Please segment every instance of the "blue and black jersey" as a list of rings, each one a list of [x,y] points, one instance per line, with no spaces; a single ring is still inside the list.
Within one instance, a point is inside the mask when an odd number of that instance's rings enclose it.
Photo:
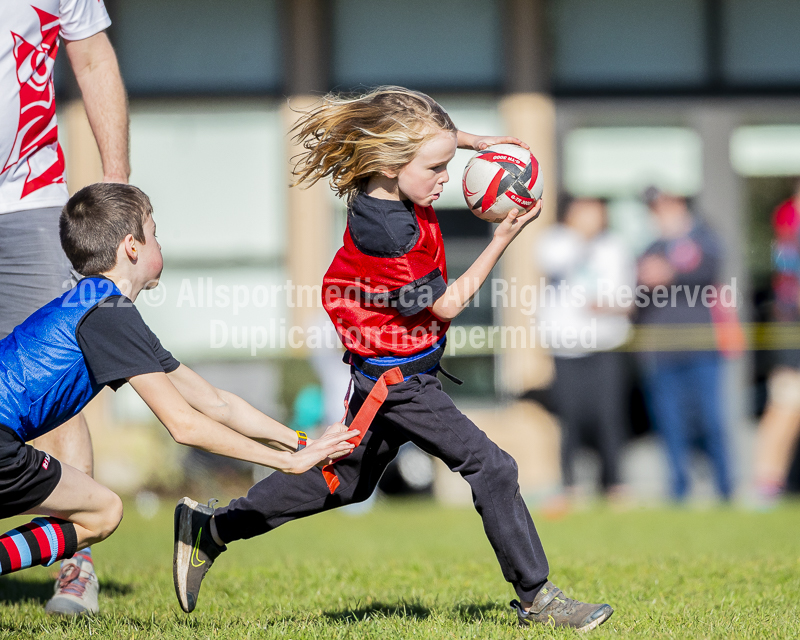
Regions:
[[[0,342],[0,424],[12,429],[24,441],[31,440],[53,429],[77,414],[106,385],[116,389],[130,377],[147,373],[174,371],[180,364],[161,345],[157,338],[147,326],[132,303],[111,280],[100,277],[89,277],[82,280],[72,289],[32,314],[7,337]]]

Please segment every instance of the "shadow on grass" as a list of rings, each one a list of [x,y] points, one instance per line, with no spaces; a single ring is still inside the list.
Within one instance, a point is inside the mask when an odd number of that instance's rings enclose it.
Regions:
[[[395,617],[416,620],[423,620],[429,617],[431,613],[429,609],[418,604],[406,603],[390,604],[377,602],[370,605],[346,611],[334,612],[323,612],[323,616],[334,622],[363,622],[376,617]]]
[[[5,576],[0,581],[0,604],[11,604],[31,601],[43,604],[53,596],[54,580],[49,578],[29,579],[22,579],[11,576]],[[100,590],[104,595],[115,596],[124,596],[133,592],[132,586],[112,580],[100,580]]]
[[[9,576],[5,576],[0,582],[0,603],[9,604],[20,603],[30,601],[37,602],[44,604],[53,594],[53,580],[49,579],[27,580]]]
[[[123,596],[132,594],[135,588],[131,585],[126,583],[121,583],[114,580],[101,579],[100,582],[100,593],[109,596]]]
[[[423,620],[431,616],[431,610],[419,604],[411,603],[402,603],[393,604],[378,602],[369,605],[345,611],[331,612],[333,611],[324,612],[323,616],[334,622],[363,622],[378,617],[393,617],[414,620]],[[496,602],[487,602],[482,604],[464,604],[454,607],[454,614],[459,620],[469,623],[481,622],[507,613],[507,608]]]
[[[509,609],[496,602],[488,602],[484,604],[476,604],[460,605],[455,608],[456,615],[461,620],[469,623],[480,622],[493,617],[493,614],[505,614]]]

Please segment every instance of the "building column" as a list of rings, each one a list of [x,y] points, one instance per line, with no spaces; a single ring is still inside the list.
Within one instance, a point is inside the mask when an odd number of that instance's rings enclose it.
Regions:
[[[545,15],[545,0],[505,0],[505,22],[507,26],[505,94],[499,106],[505,132],[527,142],[539,162],[544,176],[543,209],[539,219],[531,223],[509,247],[500,264],[500,275],[517,293],[516,304],[500,309],[500,322],[505,326],[524,329],[526,336],[525,346],[509,347],[499,353],[498,384],[505,393],[516,397],[529,389],[546,387],[553,378],[553,362],[548,352],[540,346],[538,337],[531,343],[531,326],[537,317],[524,313],[519,294],[525,286],[539,294],[542,275],[535,258],[534,249],[539,233],[555,220],[557,183],[556,142],[556,116],[554,100],[549,94],[550,76]],[[556,421],[539,406],[520,401],[505,407],[485,422],[476,414],[476,422],[484,428],[492,439],[514,456],[520,467],[520,487],[523,495],[533,498],[549,494],[556,489],[560,473],[559,456],[559,435]]]
[[[293,166],[292,158],[303,149],[291,140],[289,132],[299,118],[299,112],[316,104],[328,89],[329,36],[329,6],[325,0],[283,0],[284,29],[286,34],[285,63],[286,90],[289,97],[283,108],[284,129],[287,133],[287,166]],[[287,265],[288,277],[295,286],[319,287],[332,257],[333,245],[332,241],[334,204],[327,181],[321,181],[309,188],[293,187],[289,189],[287,200],[288,232],[287,245]],[[294,307],[292,311],[291,324],[306,328],[320,317],[321,307]]]
[[[290,187],[287,196],[287,254],[286,259],[288,278],[296,286],[321,288],[322,280],[333,256],[333,231],[334,201],[326,179],[310,187]],[[296,110],[303,110],[318,102],[319,98],[315,96],[292,96],[288,104],[283,107],[284,130],[289,131],[299,119]],[[321,313],[321,296],[317,296],[320,307],[296,306],[291,309],[291,325],[306,328],[317,321]],[[292,158],[303,149],[288,139],[287,144],[287,166],[293,166]],[[295,298],[306,300],[307,296],[295,296]],[[287,180],[294,180],[290,174]]]
[[[101,181],[103,176],[102,165],[99,151],[84,108],[83,101],[79,98],[68,99],[62,113],[59,125],[62,136],[65,155],[67,184],[70,195],[87,185]]]
[[[537,238],[544,228],[555,220],[557,186],[556,175],[556,121],[554,99],[549,95],[550,69],[545,17],[545,0],[506,0],[506,21],[510,29],[506,43],[506,67],[505,96],[499,104],[506,132],[527,142],[541,166],[545,179],[542,214],[511,245],[502,259],[501,276],[519,292],[524,287],[534,287],[538,294],[542,274],[537,265],[534,254],[534,247]],[[526,343],[526,348],[507,348],[500,356],[500,386],[514,396],[529,389],[546,386],[552,378],[552,357],[538,345],[538,335],[535,344]],[[531,321],[536,317],[522,313],[523,309],[518,300],[516,306],[503,309],[500,315],[503,326],[524,327],[529,341]]]
[[[712,101],[690,110],[690,123],[701,137],[703,152],[703,186],[696,199],[697,210],[720,237],[723,250],[722,284],[730,284],[735,277],[738,297],[737,304],[740,321],[746,322],[752,318],[751,289],[746,262],[746,222],[742,178],[735,173],[730,161],[730,141],[733,133],[741,123],[741,111]],[[750,419],[749,392],[754,364],[752,352],[747,351],[740,357],[730,361],[724,386],[726,417],[731,427],[738,431],[744,428]]]
[[[530,224],[510,246],[504,255],[501,265],[501,275],[518,293],[516,306],[505,307],[500,315],[503,326],[525,327],[528,341],[525,348],[508,348],[501,353],[500,367],[502,388],[515,395],[532,388],[543,388],[551,381],[553,373],[552,359],[547,350],[540,346],[537,332],[534,345],[530,343],[530,324],[536,321],[536,315],[527,315],[519,299],[519,293],[525,287],[532,287],[538,297],[541,287],[543,274],[538,266],[535,255],[535,244],[542,231],[555,220],[557,183],[556,179],[555,108],[552,98],[544,94],[525,93],[506,96],[501,103],[501,110],[508,133],[527,142],[541,166],[544,176],[543,210],[538,219]]]
[[[696,199],[697,209],[721,237],[724,251],[723,276],[725,280],[736,277],[741,303],[749,299],[749,284],[744,250],[746,243],[745,234],[746,224],[743,195],[742,180],[735,172],[730,161],[730,141],[733,133],[740,124],[740,114],[735,110],[711,103],[690,110],[690,123],[701,138],[703,153],[703,175],[702,188]],[[749,314],[747,307],[739,310]]]

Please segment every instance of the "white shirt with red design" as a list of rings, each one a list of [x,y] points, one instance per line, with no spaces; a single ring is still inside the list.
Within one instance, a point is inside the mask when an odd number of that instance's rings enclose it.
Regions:
[[[64,205],[68,197],[64,174],[64,157],[59,144],[52,74],[60,37],[70,41],[85,39],[107,28],[110,20],[102,0],[0,0],[0,213]]]

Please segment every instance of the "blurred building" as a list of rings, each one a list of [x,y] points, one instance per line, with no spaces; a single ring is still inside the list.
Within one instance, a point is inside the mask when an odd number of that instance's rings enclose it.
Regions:
[[[189,365],[226,364],[212,367],[214,382],[233,387],[277,418],[285,418],[293,396],[312,374],[306,349],[293,349],[289,328],[312,325],[317,309],[307,303],[339,244],[344,225],[344,209],[323,184],[306,191],[289,190],[293,112],[329,90],[360,90],[379,84],[400,84],[429,92],[446,107],[460,128],[479,133],[516,135],[528,141],[546,171],[544,226],[554,219],[557,191],[610,198],[611,224],[627,234],[633,247],[646,246],[649,232],[637,196],[649,183],[696,198],[697,205],[726,242],[726,278],[735,278],[745,319],[752,317],[754,295],[769,284],[768,212],[790,186],[785,177],[800,174],[800,55],[800,4],[793,0],[339,0],[105,0],[114,23],[108,32],[118,53],[131,104],[132,181],[152,196],[165,258],[163,285],[137,305],[166,346]],[[467,384],[448,388],[461,403],[479,411],[548,381],[552,367],[545,353],[537,348],[499,348],[486,345],[461,348],[447,366]],[[451,166],[451,181],[437,207],[446,240],[451,277],[458,276],[480,252],[492,230],[465,210],[458,176],[471,153],[460,150]],[[57,78],[71,190],[100,177],[94,144],[62,56]],[[531,250],[538,228],[508,251],[496,273],[519,287],[540,283]],[[476,305],[457,319],[462,326],[529,325],[529,316],[492,303],[488,284]],[[753,362],[749,356],[731,366],[732,419],[746,419]],[[486,414],[523,438],[534,437],[527,420],[505,421],[494,407]],[[122,394],[107,410],[127,421],[143,417]],[[556,442],[552,423],[540,418],[542,441]],[[546,483],[553,470],[545,468],[531,483]],[[287,296],[286,281],[302,288]],[[511,407],[509,415],[528,415]]]

